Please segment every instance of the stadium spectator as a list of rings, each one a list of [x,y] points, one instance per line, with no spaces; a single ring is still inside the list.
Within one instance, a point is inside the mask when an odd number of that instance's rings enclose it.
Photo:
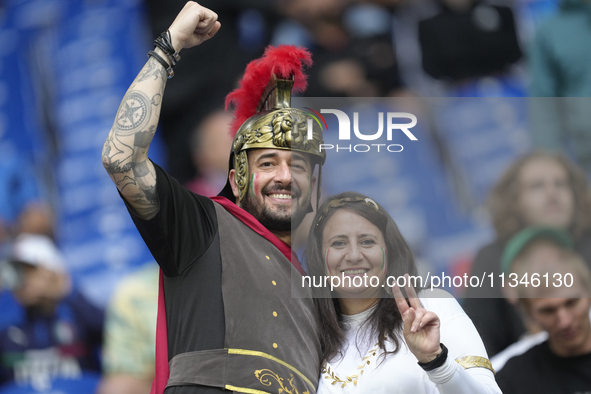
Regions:
[[[51,239],[42,235],[20,234],[15,241],[8,259],[2,263],[2,286],[9,288],[25,311],[22,321],[12,325],[0,332],[0,383],[38,391],[53,389],[60,389],[66,393],[78,393],[94,389],[98,381],[99,361],[97,352],[102,340],[103,312],[86,300],[72,285],[63,262],[63,257]],[[67,391],[59,385],[65,382],[71,388]],[[71,384],[77,380],[81,385]]]
[[[514,273],[510,268],[512,263],[516,260],[520,251],[537,242],[554,242],[559,246],[567,249],[572,250],[572,238],[567,232],[551,227],[527,227],[515,235],[508,243],[504,251],[501,263],[501,268],[508,276]],[[518,304],[519,298],[514,287],[508,286],[503,289],[503,292],[510,303],[516,307],[526,328],[526,332],[521,337],[518,341],[512,344],[494,356],[491,360],[493,367],[497,373],[502,369],[508,360],[524,353],[532,347],[548,339],[548,333],[541,328],[535,321],[528,316]]]
[[[591,26],[588,22],[590,11],[588,2],[581,0],[561,0],[558,12],[543,22],[536,31],[529,55],[529,69],[531,77],[530,95],[534,97],[531,101],[533,141],[539,148],[563,150],[569,152],[577,163],[589,174],[591,170],[591,135],[587,127],[591,121],[591,114],[588,110],[591,100]]]
[[[422,56],[422,62],[425,72],[434,78],[452,82],[461,83],[474,78],[503,73],[522,56],[518,43],[513,13],[510,7],[486,4],[478,0],[443,0],[439,2],[441,10],[437,15],[419,22],[419,38]]]
[[[30,166],[17,156],[3,150],[0,154],[0,242],[8,241],[20,232],[43,234],[53,236],[53,215],[47,203],[43,201],[40,191],[40,184]]]
[[[103,370],[104,376],[97,394],[149,394],[154,374],[156,328],[158,275],[159,271],[157,264],[148,264],[121,281],[116,290],[106,311],[105,328],[105,338],[103,352]]]
[[[591,95],[591,26],[588,22],[589,14],[589,4],[582,0],[562,0],[559,11],[541,24],[536,31],[529,58],[531,77],[531,95],[537,97],[587,97]]]
[[[500,273],[501,256],[508,240],[514,235],[527,226],[543,225],[557,227],[568,231],[574,239],[575,249],[584,257],[587,262],[591,261],[591,242],[589,242],[591,225],[591,202],[586,178],[583,172],[571,162],[560,155],[541,152],[533,152],[516,160],[505,173],[494,187],[490,196],[490,203],[493,225],[497,234],[496,240],[479,250],[473,263],[471,274],[480,277],[486,273],[496,276]],[[518,340],[525,330],[524,324],[514,309],[504,298],[501,288],[499,286],[488,289],[467,289],[464,302],[466,313],[471,317],[483,340],[491,357]]]
[[[400,94],[402,88],[391,38],[391,14],[385,7],[365,3],[361,4],[330,0],[294,0],[281,2],[280,10],[286,18],[278,24],[273,37],[273,44],[291,44],[304,46],[312,51],[315,65],[310,71],[307,96],[318,97],[379,97]]]
[[[205,196],[215,196],[221,191],[225,183],[228,170],[227,152],[231,149],[232,141],[230,134],[230,124],[233,118],[231,113],[222,110],[218,110],[204,118],[196,128],[190,140],[193,162],[198,174],[185,185],[188,189],[197,194]]]
[[[558,230],[540,229],[533,232],[524,231],[515,236],[508,244],[507,249],[515,258],[504,259],[504,270],[515,274],[519,279],[526,275],[531,279],[535,273],[542,279],[538,286],[526,285],[524,281],[517,281],[514,295],[527,315],[548,333],[548,339],[533,347],[523,354],[510,359],[504,368],[496,375],[499,384],[504,394],[539,393],[585,393],[591,391],[591,322],[589,314],[591,309],[591,273],[580,255],[570,249],[570,241],[567,234]],[[547,274],[550,281],[546,284],[543,276]],[[509,270],[509,260],[513,260]]]

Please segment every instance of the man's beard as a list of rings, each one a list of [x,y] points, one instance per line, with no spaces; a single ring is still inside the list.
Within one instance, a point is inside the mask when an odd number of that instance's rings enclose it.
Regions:
[[[278,206],[276,211],[271,210],[269,206],[263,203],[259,203],[249,192],[247,194],[241,203],[241,207],[256,218],[263,226],[271,231],[285,232],[297,229],[308,212],[302,208],[296,209],[295,213],[291,213],[287,206],[284,208]],[[264,196],[270,191],[267,189],[262,190],[263,202],[265,198]],[[276,191],[287,190],[291,191],[291,187],[278,189]],[[291,203],[292,212],[295,204]]]

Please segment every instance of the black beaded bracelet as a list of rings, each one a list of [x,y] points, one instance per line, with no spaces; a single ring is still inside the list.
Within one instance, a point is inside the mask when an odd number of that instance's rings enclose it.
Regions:
[[[152,56],[154,58],[165,68],[168,74],[168,79],[171,79],[174,75],[174,71],[172,67],[159,55],[154,51],[151,51],[147,53],[148,57]]]
[[[447,359],[448,351],[444,344],[440,343],[440,346],[442,350],[436,357],[436,358],[431,361],[427,363],[424,363],[418,362],[418,364],[423,370],[427,371],[431,371],[443,365]]]

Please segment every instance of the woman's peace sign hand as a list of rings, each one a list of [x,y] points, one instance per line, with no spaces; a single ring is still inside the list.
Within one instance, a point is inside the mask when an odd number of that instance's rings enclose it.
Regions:
[[[441,352],[440,343],[440,321],[438,317],[435,313],[428,311],[422,306],[414,289],[411,285],[408,274],[405,274],[406,284],[405,290],[408,297],[408,303],[396,282],[392,287],[393,294],[404,323],[404,327],[403,334],[409,349],[421,363],[427,363],[433,360]]]

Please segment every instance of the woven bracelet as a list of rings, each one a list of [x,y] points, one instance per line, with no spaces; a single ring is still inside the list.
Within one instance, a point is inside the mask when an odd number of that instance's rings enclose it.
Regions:
[[[174,71],[172,67],[159,55],[154,51],[151,51],[147,53],[148,57],[152,56],[154,58],[165,68],[168,74],[168,79],[171,79],[174,75]]]
[[[171,41],[171,36],[169,30],[167,30],[154,40],[154,44],[160,48],[170,58],[172,63],[176,64],[181,58],[178,52],[174,48]]]

